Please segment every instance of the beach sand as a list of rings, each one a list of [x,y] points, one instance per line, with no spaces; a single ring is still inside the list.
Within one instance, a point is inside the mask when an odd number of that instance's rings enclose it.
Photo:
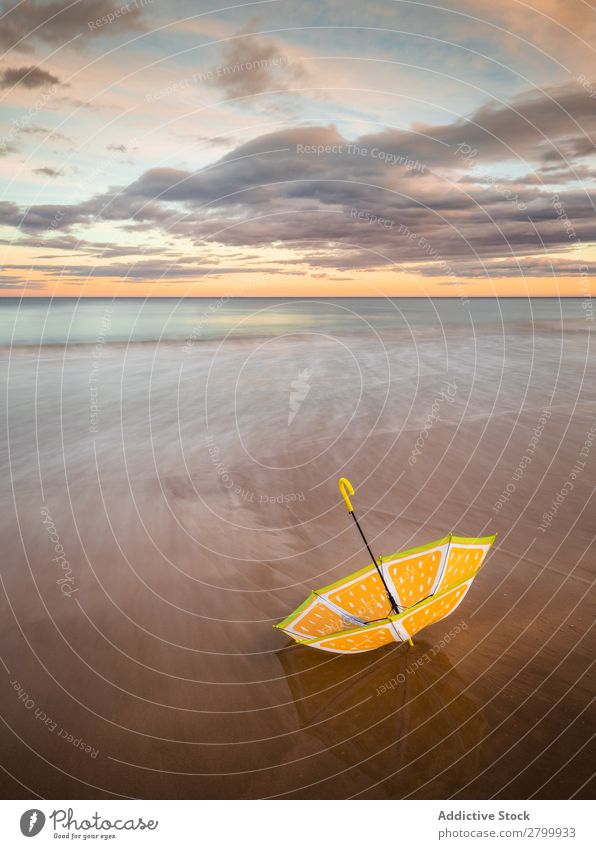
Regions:
[[[8,404],[5,483],[2,503],[3,545],[1,639],[3,793],[7,798],[262,798],[586,798],[593,794],[593,711],[594,601],[589,596],[595,562],[596,382],[587,326],[578,321],[557,334],[550,327],[477,325],[475,334],[456,326],[354,335],[310,333],[226,341],[14,349],[2,356],[3,402]],[[336,488],[342,474],[356,485],[355,509],[377,555],[411,548],[448,534],[499,536],[470,592],[455,614],[418,635],[413,648],[402,644],[350,658],[297,646],[273,627],[310,593],[370,562]]]

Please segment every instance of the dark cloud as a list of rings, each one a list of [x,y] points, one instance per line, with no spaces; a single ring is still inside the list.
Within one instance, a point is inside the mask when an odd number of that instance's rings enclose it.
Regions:
[[[22,276],[4,275],[0,275],[0,291],[9,291],[16,290],[21,294],[23,290],[46,291],[46,285],[44,282],[36,281],[28,281]]]
[[[18,148],[15,142],[12,138],[5,138],[0,140],[0,157],[8,155],[15,152]]]
[[[465,156],[477,153],[466,161],[489,163],[497,161],[510,161],[524,164],[573,159],[595,153],[596,119],[595,101],[585,89],[574,83],[567,85],[525,92],[508,104],[490,103],[479,108],[468,117],[446,125],[418,125],[415,132],[388,130],[361,138],[364,144],[377,145],[390,152],[400,152],[434,166],[459,168]]]
[[[48,128],[37,125],[32,125],[21,128],[20,133],[26,135],[44,135],[44,136],[52,134],[52,131]],[[62,137],[62,134],[57,133],[56,136]]]
[[[49,85],[56,85],[61,84],[60,78],[36,66],[24,66],[20,67],[6,68],[0,72],[0,88],[10,88],[16,85],[20,85],[28,89],[38,88]]]
[[[18,47],[19,50],[31,50],[31,42],[38,41],[54,45],[60,45],[77,36],[112,37],[123,31],[142,31],[144,27],[144,11],[140,5],[114,3],[114,0],[87,0],[73,3],[72,0],[54,0],[54,2],[40,2],[40,0],[28,0],[24,2],[5,5],[0,31],[0,45],[8,49]],[[119,14],[113,21],[111,15],[127,6],[125,14]]]
[[[34,205],[21,211],[13,204],[7,204],[4,211],[0,202],[0,222],[20,227],[25,233],[41,233],[49,231],[64,231],[76,224],[90,224],[97,220],[126,222],[133,220],[138,223],[146,222],[159,225],[166,229],[168,223],[178,216],[163,206],[142,198],[131,198],[115,189],[105,194],[96,196],[77,205],[59,204],[46,204]]]
[[[125,153],[127,152],[127,149],[125,145],[121,144],[109,144],[106,146],[106,150],[114,152],[118,152]]]
[[[301,63],[292,63],[284,48],[274,40],[254,35],[241,34],[222,47],[221,62],[209,70],[206,81],[221,89],[230,97],[244,97],[272,90],[287,90],[297,83],[306,79],[306,73]]]
[[[349,141],[334,126],[293,128],[261,136],[235,148],[210,166],[194,171],[163,167],[150,169],[128,186],[108,191],[76,205],[35,205],[22,212],[8,204],[0,216],[29,234],[60,230],[99,220],[117,222],[121,228],[134,232],[159,230],[170,235],[188,238],[198,247],[222,245],[257,249],[283,245],[302,252],[302,262],[319,268],[360,269],[413,264],[431,274],[457,273],[458,263],[467,262],[482,275],[481,263],[490,259],[542,253],[544,248],[564,250],[594,239],[595,193],[576,189],[558,190],[559,206],[553,204],[553,194],[535,179],[543,166],[547,144],[552,146],[558,134],[567,141],[581,119],[588,128],[594,120],[593,100],[588,113],[584,96],[567,90],[539,98],[534,94],[516,99],[514,107],[489,107],[474,112],[473,120],[414,131],[386,131]],[[479,163],[505,159],[503,142],[513,146],[525,168],[522,179],[496,178]],[[457,155],[457,145],[463,142],[479,152],[471,165]],[[529,123],[531,116],[551,133],[546,143]],[[487,128],[500,126],[502,139],[495,139]],[[571,181],[574,171],[557,165],[558,176],[566,169]],[[478,129],[481,116],[487,126]]]
[[[220,146],[228,146],[234,143],[235,139],[231,136],[197,136],[193,137],[196,141],[201,142],[209,146],[217,147]]]
[[[596,263],[587,261],[566,259],[557,257],[521,257],[514,260],[491,262],[485,264],[473,263],[461,264],[457,266],[456,273],[458,277],[471,278],[485,277],[490,278],[535,277],[594,277],[596,273]],[[434,268],[425,267],[423,274],[427,276],[441,276],[441,270]],[[420,273],[420,269],[411,269],[416,273]]]
[[[155,260],[140,261],[133,263],[114,263],[106,266],[80,265],[49,265],[37,264],[34,269],[51,277],[82,279],[89,278],[114,278],[144,281],[151,280],[179,280],[235,274],[252,274],[271,273],[281,270],[272,266],[260,266],[252,267],[215,265],[201,265],[195,260],[194,266],[189,268],[180,268],[176,262]],[[4,266],[9,271],[31,271],[31,264],[17,264]],[[22,279],[15,276],[9,279],[20,279],[22,284]]]
[[[16,227],[19,227],[23,214],[15,203],[4,201],[0,201],[0,225]]]
[[[24,135],[38,135],[45,136],[48,141],[70,141],[67,136],[60,132],[44,127],[36,125],[23,127],[19,130],[19,134]]]
[[[56,178],[62,176],[64,172],[60,170],[53,168],[49,166],[43,166],[39,168],[33,169],[33,173],[39,174],[45,176],[52,178]]]
[[[15,245],[28,247],[71,251],[79,249],[89,243],[67,234],[42,239],[41,238],[21,237],[17,240],[0,239],[0,244],[7,245]]]
[[[28,137],[35,136],[44,136],[44,142],[65,142],[70,143],[70,139],[62,133],[58,132],[36,125],[19,127],[13,124],[8,134],[3,138],[0,137],[0,156],[6,155],[21,150]]]

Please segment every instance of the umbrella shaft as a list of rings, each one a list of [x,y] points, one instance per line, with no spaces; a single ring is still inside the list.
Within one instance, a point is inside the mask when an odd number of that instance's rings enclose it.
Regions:
[[[395,613],[399,613],[398,607],[387,585],[377,561],[372,552],[367,540],[353,511],[352,510],[351,514],[363,540],[372,560],[376,567],[386,592],[391,605]]]

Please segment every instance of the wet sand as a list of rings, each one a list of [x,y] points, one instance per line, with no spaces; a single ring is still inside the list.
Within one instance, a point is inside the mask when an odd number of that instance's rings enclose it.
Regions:
[[[7,798],[262,798],[589,798],[593,793],[593,657],[595,535],[596,401],[594,358],[585,324],[577,322],[560,335],[549,327],[477,328],[476,337],[456,327],[362,336],[299,334],[216,343],[104,345],[99,356],[93,346],[15,350],[2,356],[3,402],[8,404],[2,524],[1,658],[3,793]],[[500,534],[472,590],[453,616],[419,634],[413,648],[399,645],[351,658],[297,647],[272,627],[310,592],[369,562],[336,489],[341,474],[357,485],[355,505],[374,551],[386,555],[448,534]],[[440,394],[447,384],[457,386],[452,399]]]

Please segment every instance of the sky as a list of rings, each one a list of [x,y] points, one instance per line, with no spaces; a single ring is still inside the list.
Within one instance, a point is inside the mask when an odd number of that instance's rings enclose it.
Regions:
[[[259,0],[247,3],[93,0],[5,2],[0,11],[0,296],[453,296],[595,296],[596,250],[596,5],[593,0],[437,0],[436,4],[402,0]]]

